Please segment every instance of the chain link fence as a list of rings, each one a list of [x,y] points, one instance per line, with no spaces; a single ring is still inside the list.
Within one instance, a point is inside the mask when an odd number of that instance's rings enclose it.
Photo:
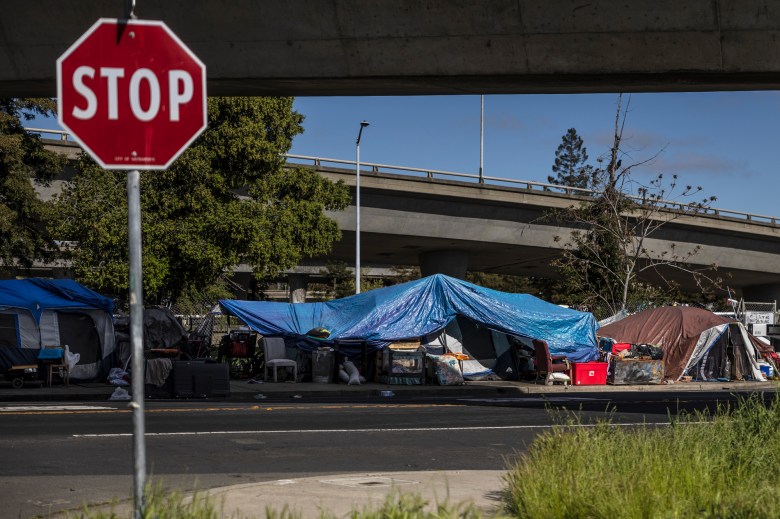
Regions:
[[[201,301],[194,304],[190,303],[184,306],[171,305],[171,310],[179,321],[191,340],[203,341],[205,348],[210,349],[218,345],[221,337],[229,332],[229,328],[236,325],[236,319],[232,318],[230,323],[227,316],[222,314],[217,301]]]
[[[736,315],[739,320],[745,325],[754,324],[773,324],[777,322],[777,307],[776,302],[748,302],[741,300],[738,305]]]

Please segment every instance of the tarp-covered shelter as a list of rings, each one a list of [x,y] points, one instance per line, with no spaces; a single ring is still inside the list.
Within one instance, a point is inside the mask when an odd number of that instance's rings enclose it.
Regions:
[[[434,335],[443,331],[447,325],[461,317],[469,320],[482,328],[514,336],[545,339],[552,353],[567,355],[572,360],[581,361],[592,360],[597,357],[596,338],[596,322],[592,314],[560,307],[527,294],[504,293],[440,274],[436,274],[422,279],[366,292],[352,296],[327,302],[294,304],[256,301],[222,300],[220,304],[228,312],[236,316],[261,335],[305,339],[307,331],[320,327],[330,330],[328,341],[351,340],[363,340],[373,349],[381,348],[392,342]],[[305,348],[305,341],[298,341]],[[319,344],[311,343],[312,349]]]
[[[179,349],[186,348],[188,334],[169,307],[146,306],[143,312],[143,350],[158,349]],[[132,349],[130,335],[130,315],[122,315],[115,318],[115,329],[117,348],[117,365],[126,365],[131,357]]]
[[[597,332],[602,337],[609,337],[618,342],[638,344],[654,344],[664,351],[664,377],[671,380],[678,380],[684,375],[689,375],[698,380],[714,380],[720,378],[743,380],[762,380],[758,361],[762,351],[772,351],[770,347],[753,338],[741,323],[699,308],[677,306],[648,309],[601,328]]]
[[[104,365],[114,350],[113,301],[69,279],[46,279],[33,278],[20,280],[0,280],[0,370],[6,371],[13,364],[36,364],[40,347],[51,345],[61,346],[68,345],[70,352],[80,355],[78,363],[70,372],[71,379],[87,380],[94,379],[104,374],[110,366]]]

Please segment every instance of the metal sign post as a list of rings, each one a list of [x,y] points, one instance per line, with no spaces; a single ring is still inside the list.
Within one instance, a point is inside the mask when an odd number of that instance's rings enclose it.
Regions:
[[[146,461],[144,413],[145,375],[143,339],[143,294],[140,183],[140,170],[165,170],[206,128],[207,114],[205,66],[163,22],[138,20],[133,13],[134,0],[129,0],[126,19],[100,19],[77,40],[57,61],[58,121],[98,164],[108,170],[127,170],[130,330],[132,350],[132,390],[135,518],[141,519],[145,512]]]
[[[145,423],[144,384],[143,315],[142,251],[140,195],[140,171],[132,170],[127,174],[129,271],[130,327],[130,332],[132,351],[132,390],[133,428],[134,478],[134,500],[137,519],[142,519],[146,505],[144,493],[146,478]]]

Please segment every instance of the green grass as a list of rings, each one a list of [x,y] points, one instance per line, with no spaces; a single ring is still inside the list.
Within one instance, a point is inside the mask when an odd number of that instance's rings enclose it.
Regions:
[[[529,451],[506,475],[507,513],[520,518],[780,518],[780,398],[767,407],[755,395],[731,407],[720,408],[712,415],[698,413],[675,418],[670,426],[617,427],[605,422],[593,427],[578,427],[576,421],[561,425],[536,440]]]
[[[168,491],[158,484],[147,483],[145,490],[145,505],[143,519],[219,519],[223,517],[221,507],[217,507],[213,500],[206,495],[195,493],[188,497],[181,493],[173,491]],[[134,511],[126,516],[117,513],[112,505],[107,511],[101,509],[95,510],[85,506],[82,511],[74,514],[67,514],[67,519],[114,519],[135,518]],[[236,516],[234,519],[243,519]]]

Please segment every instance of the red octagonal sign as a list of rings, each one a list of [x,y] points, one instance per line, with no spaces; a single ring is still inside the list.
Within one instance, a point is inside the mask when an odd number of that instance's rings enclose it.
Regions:
[[[109,169],[136,169],[143,170],[166,169],[206,127],[206,77],[205,66],[162,21],[100,19],[57,60],[58,117],[60,123],[102,167]]]

